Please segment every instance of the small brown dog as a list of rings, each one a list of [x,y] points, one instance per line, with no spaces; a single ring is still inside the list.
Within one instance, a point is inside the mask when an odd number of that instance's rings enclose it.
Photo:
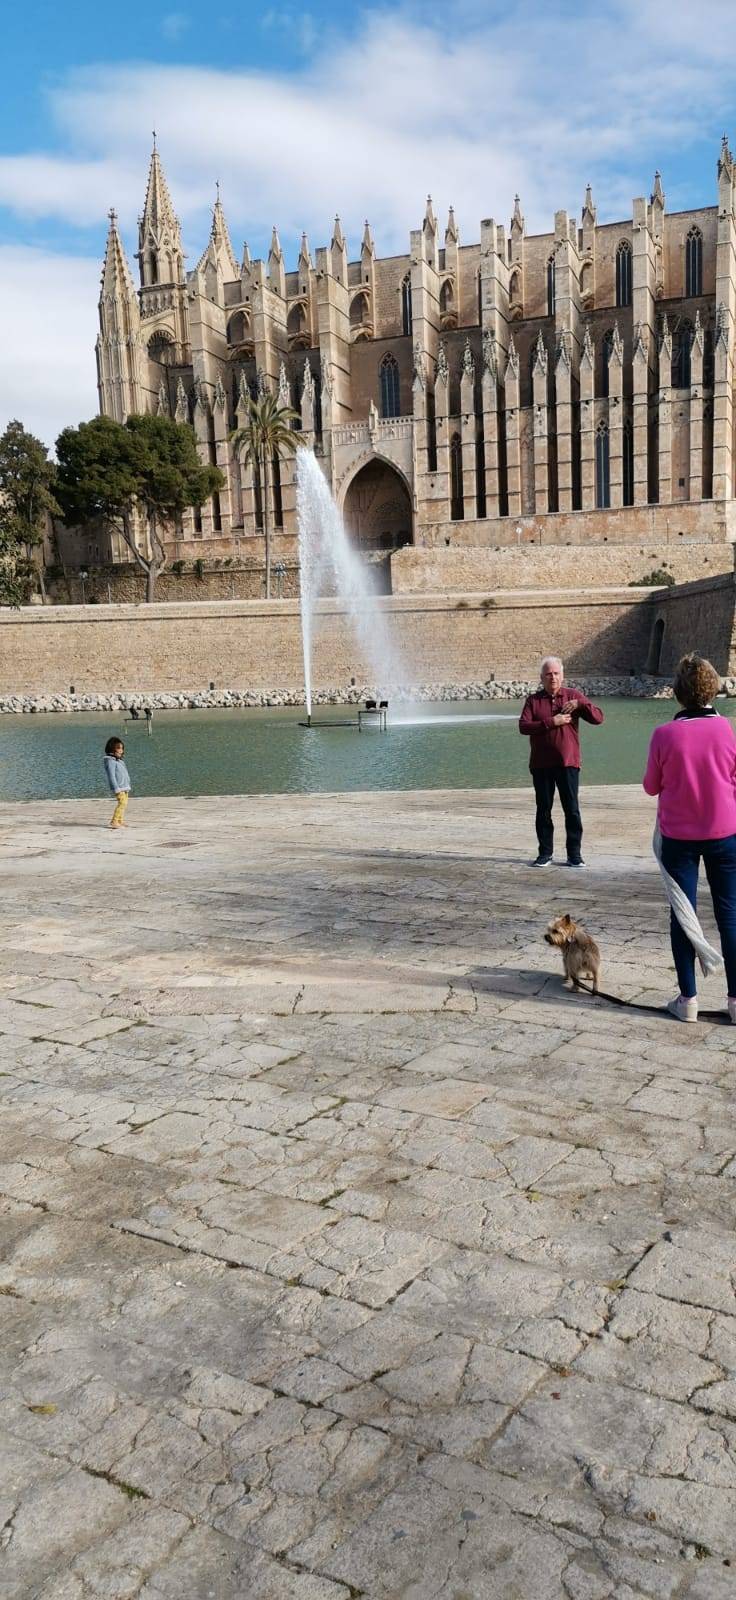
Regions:
[[[544,937],[547,943],[561,950],[565,975],[565,986],[579,990],[581,977],[591,978],[593,994],[598,992],[601,958],[598,946],[588,933],[566,913],[550,923]]]

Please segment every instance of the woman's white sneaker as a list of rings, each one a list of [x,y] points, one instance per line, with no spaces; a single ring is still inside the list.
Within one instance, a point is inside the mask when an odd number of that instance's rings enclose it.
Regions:
[[[667,1010],[679,1021],[685,1023],[696,1023],[698,1019],[698,1003],[697,998],[686,998],[679,995],[667,1003]],[[736,1002],[729,1002],[729,1010],[732,1003],[736,1009]],[[731,1019],[736,1021],[736,1015]]]

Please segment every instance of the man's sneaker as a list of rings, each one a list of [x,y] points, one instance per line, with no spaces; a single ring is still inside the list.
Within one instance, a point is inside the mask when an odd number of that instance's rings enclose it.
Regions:
[[[729,996],[727,1000],[728,1013],[731,1023],[736,1024],[736,999]]]
[[[696,1023],[698,1019],[698,1003],[697,998],[687,998],[679,995],[667,1003],[667,1010],[679,1021],[685,1023]],[[729,1011],[732,1004],[736,1007],[736,1003],[729,1001]],[[736,1021],[736,1016],[731,1018]]]
[[[567,866],[573,868],[581,868],[585,866],[585,864],[582,858],[572,859],[567,859]]]
[[[533,861],[529,864],[534,867],[540,868],[550,866],[552,863],[552,857],[550,856],[545,857],[540,855]]]

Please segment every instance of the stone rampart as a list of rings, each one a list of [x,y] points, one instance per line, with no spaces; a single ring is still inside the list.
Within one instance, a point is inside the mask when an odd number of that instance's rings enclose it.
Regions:
[[[463,593],[517,589],[522,576],[525,587],[537,589],[572,589],[591,583],[609,586],[645,585],[657,574],[664,574],[669,581],[680,584],[734,572],[734,550],[731,544],[702,541],[663,546],[651,543],[593,547],[547,545],[489,549],[475,546],[455,548],[406,547],[391,557],[391,578],[393,594]]]
[[[709,657],[718,671],[726,676],[736,673],[736,641],[734,637],[736,595],[736,578],[731,574],[718,578],[686,584],[655,593],[651,613],[652,629],[649,652],[643,665],[646,669],[670,675],[681,656],[688,651],[695,650]]]
[[[215,687],[259,691],[301,687],[303,679],[299,609],[293,600],[264,602],[226,601],[192,604],[49,607],[0,612],[0,694],[66,694],[73,684],[78,693],[146,692]],[[535,678],[541,653],[552,649],[562,655],[572,673],[625,674],[643,668],[651,645],[653,592],[649,589],[593,588],[576,591],[501,591],[481,597],[476,594],[416,597],[388,596],[379,603],[387,639],[401,661],[398,677],[406,687],[416,683],[463,684],[490,678]],[[317,689],[373,681],[374,671],[358,645],[340,601],[326,599],[319,604],[313,680]]]

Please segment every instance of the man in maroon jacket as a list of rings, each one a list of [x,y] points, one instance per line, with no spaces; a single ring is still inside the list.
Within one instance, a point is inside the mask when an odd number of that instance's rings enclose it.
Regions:
[[[597,726],[603,722],[603,713],[580,692],[565,685],[563,664],[557,657],[546,657],[541,666],[541,687],[527,698],[519,722],[519,732],[530,737],[530,767],[536,795],[536,829],[538,841],[538,856],[532,865],[542,867],[551,864],[553,852],[553,831],[552,808],[556,786],[564,813],[566,829],[567,864],[571,867],[582,867],[581,845],[583,832],[578,799],[580,765],[579,718]]]

